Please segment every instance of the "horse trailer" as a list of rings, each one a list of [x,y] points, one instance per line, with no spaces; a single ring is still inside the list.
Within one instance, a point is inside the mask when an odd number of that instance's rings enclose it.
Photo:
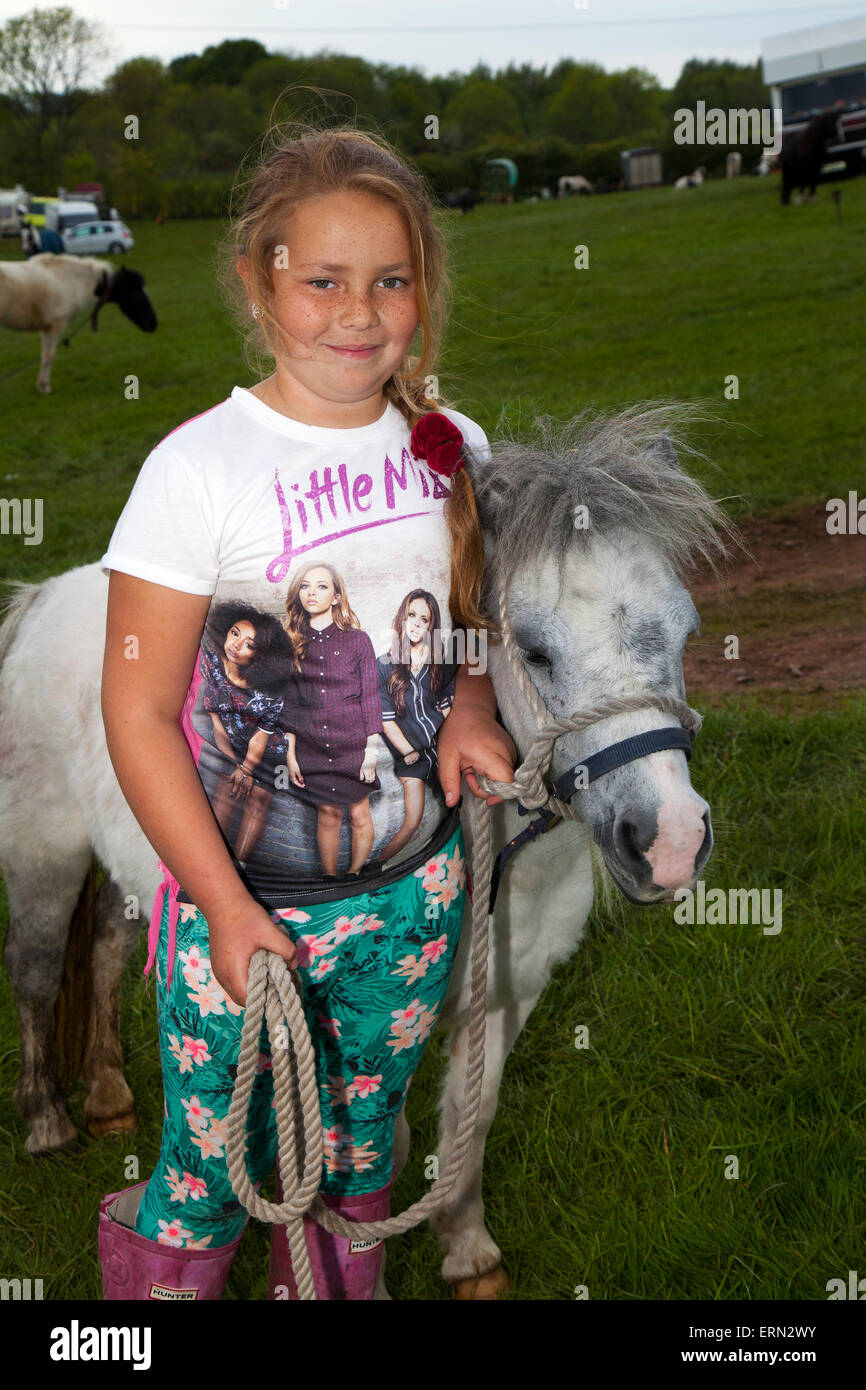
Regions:
[[[644,147],[620,152],[620,156],[625,189],[633,189],[661,185],[663,181],[662,174],[662,158],[659,150],[651,147]]]
[[[844,163],[849,173],[863,172],[866,152],[866,18],[860,17],[764,39],[762,43],[762,64],[764,80],[770,89],[770,105],[781,112],[783,144],[816,117],[828,111],[838,112],[835,135],[827,149],[823,171],[831,172],[830,166]]]

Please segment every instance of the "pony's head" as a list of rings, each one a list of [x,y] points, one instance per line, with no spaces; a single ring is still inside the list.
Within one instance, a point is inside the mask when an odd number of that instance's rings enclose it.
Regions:
[[[716,569],[724,554],[723,536],[735,534],[722,509],[679,464],[682,425],[698,413],[692,408],[665,403],[636,406],[611,415],[585,413],[562,425],[543,419],[531,444],[502,439],[493,443],[489,459],[472,459],[472,473],[485,539],[485,599],[490,611],[511,625],[501,643],[489,646],[489,666],[505,723],[525,754],[538,724],[517,672],[527,676],[551,717],[564,717],[590,709],[613,697],[646,694],[685,698],[682,659],[686,638],[698,627],[698,615],[683,581],[685,570],[701,557]],[[669,748],[628,762],[573,793],[571,804],[590,825],[609,871],[626,896],[637,902],[661,901],[696,878],[713,845],[708,805],[690,786],[685,752]],[[580,733],[563,733],[555,744],[549,779],[553,781],[595,753],[632,735],[677,724],[673,715],[651,708],[609,716]]]

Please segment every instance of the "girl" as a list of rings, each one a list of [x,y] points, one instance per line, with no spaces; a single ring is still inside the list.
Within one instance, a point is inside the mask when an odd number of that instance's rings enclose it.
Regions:
[[[312,562],[301,569],[290,586],[286,602],[288,617],[286,626],[294,651],[297,674],[290,718],[293,731],[288,734],[288,773],[298,796],[314,805],[317,811],[317,843],[325,878],[335,879],[344,804],[348,806],[352,831],[352,856],[347,878],[358,877],[375,839],[368,792],[381,787],[376,772],[376,748],[382,717],[377,688],[377,673],[372,645],[349,604],[343,581],[332,566]]]
[[[209,798],[219,826],[227,836],[236,810],[242,808],[241,818],[233,848],[236,862],[242,868],[260,840],[274,793],[273,768],[286,761],[287,739],[276,722],[285,701],[266,690],[277,674],[275,658],[282,654],[284,665],[287,645],[284,633],[274,618],[240,602],[217,606],[209,618],[200,666],[204,684],[202,708],[210,717],[214,742],[230,767],[219,779]]]
[[[424,589],[414,589],[405,596],[394,620],[392,650],[377,659],[379,675],[384,735],[395,748],[394,771],[402,783],[404,794],[404,821],[378,857],[383,864],[408,842],[420,822],[424,807],[425,783],[435,777],[436,759],[435,738],[452,705],[455,667],[437,660],[441,631],[440,609],[435,597]]]
[[[444,996],[461,929],[466,868],[457,809],[461,772],[474,795],[482,795],[472,771],[510,780],[517,749],[501,726],[489,677],[460,668],[438,755],[445,805],[433,795],[402,863],[368,878],[299,894],[292,865],[305,846],[286,842],[284,884],[265,899],[248,891],[217,823],[196,763],[202,744],[188,716],[197,695],[199,644],[210,608],[239,584],[261,611],[280,612],[279,587],[301,553],[345,573],[358,602],[383,631],[390,615],[380,607],[391,583],[448,593],[452,624],[484,626],[479,603],[483,554],[477,515],[460,452],[463,440],[484,449],[487,440],[471,419],[429,407],[424,375],[435,368],[445,286],[442,244],[424,182],[380,140],[355,129],[304,130],[274,147],[255,170],[229,239],[245,320],[274,358],[273,372],[170,433],[147,457],[102,562],[110,573],[102,708],[108,745],[118,780],[165,873],[151,919],[149,967],[155,956],[165,1115],[161,1153],[151,1180],[105,1198],[100,1211],[100,1250],[106,1299],[219,1299],[247,1217],[227,1180],[224,1127],[234,1081],[250,957],[260,947],[277,953],[297,970],[316,1056],[325,1147],[321,1191],[349,1219],[380,1219],[389,1215],[393,1126]],[[308,1222],[318,1297],[370,1299],[376,1287],[382,1247],[330,1237]],[[258,1182],[272,1170],[276,1148],[271,1075],[264,1058],[248,1140],[248,1168]],[[270,1296],[291,1295],[284,1231],[274,1226]],[[124,659],[129,633],[138,636],[138,660]],[[419,328],[420,353],[410,355]]]

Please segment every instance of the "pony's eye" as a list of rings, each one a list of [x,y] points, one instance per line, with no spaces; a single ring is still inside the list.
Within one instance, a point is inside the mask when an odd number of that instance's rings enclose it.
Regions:
[[[524,652],[524,660],[530,665],[550,668],[551,663],[548,657],[542,652],[536,649],[532,649]]]

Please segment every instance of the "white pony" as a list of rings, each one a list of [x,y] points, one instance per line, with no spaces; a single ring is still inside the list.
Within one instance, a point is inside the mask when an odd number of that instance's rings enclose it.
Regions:
[[[699,166],[690,174],[682,176],[676,180],[673,186],[676,191],[690,187],[701,187],[705,179],[706,171],[705,166]]]
[[[123,267],[115,267],[94,257],[81,257],[44,252],[22,262],[6,262],[0,265],[0,327],[14,330],[37,331],[41,334],[41,362],[36,388],[47,395],[51,388],[51,369],[58,343],[72,320],[88,308],[92,310],[91,325],[96,332],[98,313],[104,303],[114,302],[129,319],[145,332],[155,331],[157,318],[144,287],[144,278],[139,272]]]
[[[463,1298],[492,1298],[508,1284],[499,1247],[485,1229],[481,1181],[485,1136],[495,1115],[504,1062],[558,962],[568,959],[582,938],[593,899],[593,843],[619,889],[634,903],[658,903],[695,881],[712,848],[709,807],[691,787],[678,719],[658,709],[658,697],[683,701],[682,650],[699,619],[680,575],[690,558],[721,554],[722,511],[679,466],[672,437],[684,409],[657,405],[555,427],[543,421],[537,445],[497,442],[489,459],[469,462],[485,536],[485,601],[494,620],[506,609],[514,640],[488,645],[488,664],[503,721],[525,757],[543,708],[558,716],[591,709],[612,696],[639,697],[646,708],[605,718],[584,731],[558,738],[549,773],[578,815],[525,844],[504,867],[490,927],[486,1059],[480,1115],[461,1181],[432,1223],[444,1248],[443,1276]],[[0,866],[6,879],[11,914],[5,956],[19,1012],[23,1052],[17,1104],[31,1126],[26,1146],[31,1154],[50,1152],[76,1141],[56,1072],[61,1055],[74,1075],[76,1046],[89,1089],[84,1114],[93,1134],[135,1126],[133,1097],[124,1078],[117,1026],[121,974],[161,879],[156,856],[126,804],[108,757],[99,705],[108,580],[93,563],[35,585],[19,585],[0,631]],[[448,1030],[449,1067],[441,1102],[440,1166],[444,1167],[459,1117],[467,1052],[469,927],[467,923],[440,1020]],[[661,730],[662,751],[636,753],[579,790],[561,790],[567,769],[632,736]],[[530,822],[511,800],[494,808],[494,851],[500,849]],[[102,888],[75,914],[94,855],[108,871]],[[53,1023],[73,915],[70,957],[58,1045]],[[395,1134],[395,1170],[406,1164],[410,1133],[402,1113]],[[88,980],[93,985],[90,1010],[72,1000]],[[123,910],[130,894],[142,907],[137,921]],[[463,821],[470,856],[474,820],[464,812]],[[89,923],[93,942],[78,935]]]
[[[561,176],[558,181],[558,189],[557,193],[558,199],[573,195],[592,195],[594,191],[590,182],[583,176]]]

